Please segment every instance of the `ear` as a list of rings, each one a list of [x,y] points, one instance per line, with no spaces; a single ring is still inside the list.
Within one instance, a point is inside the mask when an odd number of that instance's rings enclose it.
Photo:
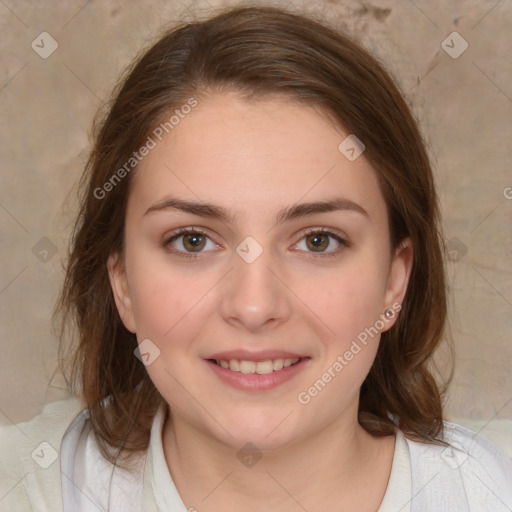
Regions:
[[[109,256],[107,263],[110,283],[118,312],[123,323],[127,329],[135,334],[136,330],[131,298],[130,294],[124,265],[121,258],[117,252]]]
[[[400,243],[396,249],[393,258],[391,262],[385,298],[385,309],[392,309],[395,313],[393,317],[386,321],[386,325],[382,332],[384,332],[393,326],[396,320],[406,293],[412,268],[414,255],[413,246],[409,237]]]

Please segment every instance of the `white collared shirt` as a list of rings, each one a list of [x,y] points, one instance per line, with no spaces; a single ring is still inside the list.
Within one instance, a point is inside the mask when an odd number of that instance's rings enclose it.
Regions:
[[[61,449],[62,484],[64,504],[64,512],[95,512],[99,511],[126,512],[139,512],[144,509],[164,512],[187,512],[187,508],[183,502],[173,481],[166,462],[162,442],[162,431],[165,418],[165,407],[158,410],[153,423],[147,457],[139,457],[133,472],[115,468],[102,457],[90,429],[87,410],[83,411],[72,423],[64,436]],[[397,429],[394,457],[390,477],[385,495],[378,512],[410,512],[411,486],[411,473],[409,451],[403,434]]]
[[[0,429],[0,512],[90,512],[188,512],[175,486],[165,460],[162,442],[162,430],[165,417],[165,406],[158,410],[153,422],[148,450],[135,458],[133,470],[128,471],[115,468],[100,455],[90,428],[89,414],[75,398],[47,404],[42,413],[28,421]],[[512,459],[492,442],[455,423],[444,422],[444,438],[451,445],[447,447],[410,440],[398,431],[391,473],[386,492],[378,512],[439,512],[512,512]]]

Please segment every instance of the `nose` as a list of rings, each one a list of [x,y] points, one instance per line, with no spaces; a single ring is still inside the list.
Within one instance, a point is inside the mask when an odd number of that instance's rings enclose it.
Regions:
[[[233,255],[233,270],[225,277],[222,297],[221,312],[225,321],[238,328],[242,328],[252,332],[261,332],[275,327],[286,321],[290,316],[292,308],[292,294],[286,284],[286,278],[284,270],[271,256],[269,251],[264,250],[254,261],[250,262],[237,254]]]

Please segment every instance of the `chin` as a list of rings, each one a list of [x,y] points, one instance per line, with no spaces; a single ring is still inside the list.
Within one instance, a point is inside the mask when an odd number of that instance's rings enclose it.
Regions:
[[[225,427],[229,434],[222,429],[216,428],[223,441],[237,450],[249,443],[253,445],[258,449],[262,451],[272,451],[283,448],[292,443],[296,440],[297,434],[295,427],[295,419],[291,419],[293,409],[287,410],[282,408],[278,411],[268,412],[244,410],[237,410],[231,416],[227,415],[222,417],[231,419],[225,423]]]

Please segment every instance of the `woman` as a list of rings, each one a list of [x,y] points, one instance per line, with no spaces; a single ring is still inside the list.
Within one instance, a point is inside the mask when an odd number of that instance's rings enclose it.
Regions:
[[[80,338],[66,370],[78,399],[49,405],[43,414],[22,427],[30,443],[13,427],[4,435],[2,476],[14,485],[5,500],[40,510],[149,510],[248,511],[332,509],[338,511],[509,510],[512,506],[512,461],[495,446],[463,427],[443,421],[442,393],[429,368],[432,355],[442,341],[446,318],[446,295],[437,200],[430,164],[418,127],[401,94],[383,67],[358,44],[318,21],[277,8],[232,8],[202,23],[185,24],[169,31],[132,66],[118,88],[112,106],[100,127],[83,178],[83,193],[60,304],[64,327],[75,320]]]

